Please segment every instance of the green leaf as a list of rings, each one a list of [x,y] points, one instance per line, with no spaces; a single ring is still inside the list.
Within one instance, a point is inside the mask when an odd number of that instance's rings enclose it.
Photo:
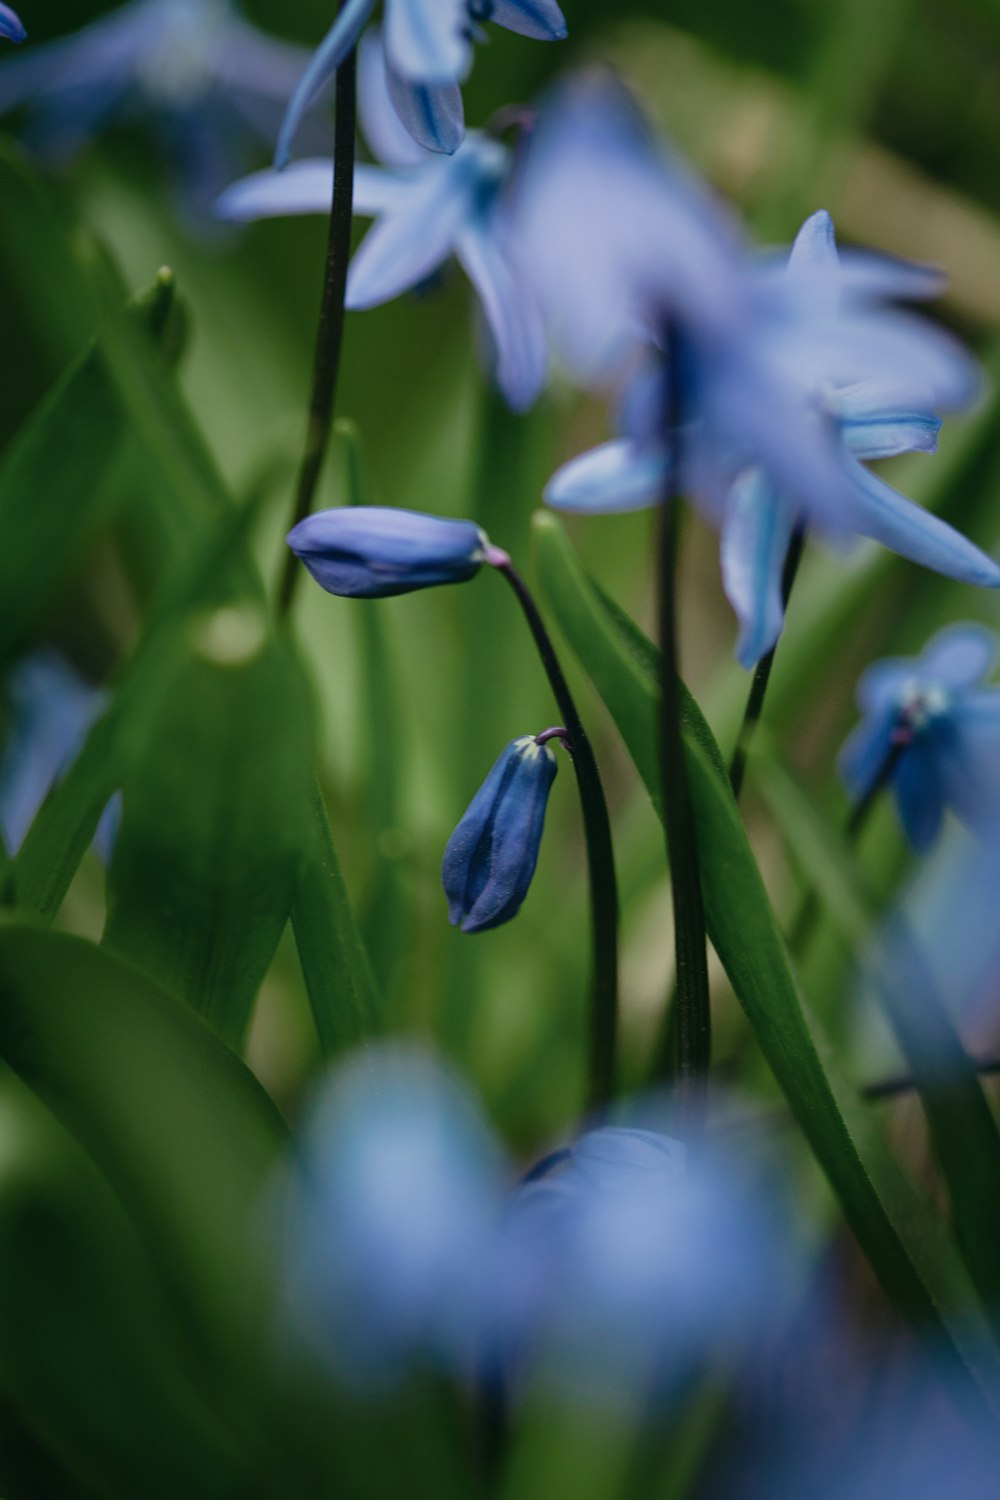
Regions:
[[[237,1362],[266,1332],[269,1280],[260,1242],[261,1196],[283,1156],[287,1134],[279,1113],[251,1073],[193,1012],[118,957],[83,940],[18,923],[0,924],[0,1055],[77,1138],[116,1191],[157,1266],[213,1355]]]
[[[109,880],[109,912],[104,941],[193,1005],[236,1051],[241,1048],[256,995],[285,928],[296,886],[305,830],[303,768],[307,764],[312,728],[299,667],[286,646],[270,637],[267,620],[256,607],[216,610],[189,625],[183,661],[165,682],[153,710],[131,725],[124,750],[129,765],[123,780],[124,813]]]
[[[1000,1306],[1000,1134],[980,1078],[937,990],[917,937],[898,914],[887,920],[880,934],[877,909],[862,871],[839,829],[825,818],[773,752],[759,752],[755,758],[755,782],[797,863],[809,873],[828,911],[855,952],[864,956],[876,993],[911,1071],[925,1111],[936,1155],[949,1191],[957,1236],[983,1298],[988,1306]]]
[[[783,942],[735,802],[717,757],[709,754],[703,743],[706,729],[686,733],[691,789],[697,819],[703,888],[710,937],[773,1072],[813,1152],[838,1197],[847,1220],[891,1299],[914,1321],[942,1325],[967,1369],[984,1378],[984,1389],[1000,1368],[997,1352],[982,1326],[975,1331],[974,1295],[962,1263],[942,1221],[907,1181],[851,1089],[839,1080],[805,1014]],[[656,792],[655,722],[649,705],[656,686],[635,658],[634,647],[609,614],[581,568],[558,520],[544,513],[536,519],[539,571],[544,591],[562,629],[607,704],[652,795]]]

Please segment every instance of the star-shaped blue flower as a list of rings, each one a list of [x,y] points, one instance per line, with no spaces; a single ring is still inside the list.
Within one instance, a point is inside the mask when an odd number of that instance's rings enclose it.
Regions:
[[[958,624],[937,633],[917,659],[888,659],[871,666],[860,679],[857,698],[864,717],[841,751],[841,772],[854,797],[862,800],[888,775],[906,835],[916,851],[927,850],[939,833],[948,806],[975,832],[991,837],[1000,826],[1000,687],[984,685],[997,660],[997,640],[992,632],[978,625]]]
[[[385,48],[390,92],[396,111],[415,141],[429,150],[453,153],[463,140],[464,120],[460,83],[471,65],[472,42],[480,37],[482,22],[490,21],[525,36],[543,40],[560,40],[568,34],[557,0],[385,0]],[[347,0],[332,27],[314,55],[290,103],[279,138],[275,164],[286,166],[305,110],[355,46],[377,0]]]
[[[476,288],[491,336],[498,384],[514,410],[530,407],[546,381],[547,357],[544,328],[530,289],[510,249],[502,195],[514,161],[505,144],[484,133],[470,131],[456,153],[446,158],[416,146],[402,127],[390,101],[382,49],[374,37],[368,37],[361,51],[360,102],[363,131],[370,146],[386,166],[359,164],[355,172],[354,211],[377,218],[350,266],[346,301],[349,309],[374,308],[421,283],[454,254]],[[216,205],[221,217],[240,222],[289,214],[329,214],[333,176],[332,161],[302,160],[283,170],[263,171],[231,186]]]
[[[6,60],[0,74],[0,111],[27,110],[30,142],[49,156],[63,161],[115,121],[140,119],[151,124],[163,139],[178,172],[185,202],[202,211],[234,175],[253,163],[252,148],[269,146],[307,54],[301,49],[267,36],[243,18],[233,0],[131,0],[76,32]]]
[[[16,12],[8,5],[0,3],[0,36],[8,39],[16,43],[22,43],[26,38],[26,31]]]

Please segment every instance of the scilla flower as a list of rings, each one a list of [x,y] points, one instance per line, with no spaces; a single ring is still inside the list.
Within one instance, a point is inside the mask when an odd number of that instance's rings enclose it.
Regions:
[[[550,790],[558,769],[557,760],[545,737],[526,736],[513,740],[503,751],[448,842],[441,870],[451,923],[466,933],[485,931],[506,923],[517,914],[526,896],[535,871]]]
[[[464,130],[463,106],[459,85],[471,65],[472,44],[481,34],[481,22],[490,21],[528,37],[553,41],[566,37],[565,21],[556,0],[386,0],[384,30],[390,93],[398,115],[415,141],[428,149],[451,154],[461,143]],[[286,165],[305,110],[355,46],[377,0],[348,0],[310,63],[290,103],[280,135],[276,161],[279,168]]]
[[[495,352],[497,381],[511,406],[519,411],[531,405],[546,381],[547,361],[544,330],[529,288],[509,253],[501,217],[500,199],[511,170],[512,154],[497,138],[471,131],[455,154],[447,159],[416,147],[399,122],[388,96],[383,51],[374,38],[367,38],[361,54],[360,98],[362,123],[368,142],[386,166],[358,165],[355,170],[354,210],[377,219],[355,256],[349,271],[346,304],[349,309],[373,308],[420,284],[454,255],[476,288]],[[216,211],[225,219],[242,222],[291,214],[329,214],[333,179],[333,161],[302,160],[282,171],[261,172],[233,185],[220,199]]]
[[[473,1100],[454,1077],[420,1051],[382,1045],[341,1063],[326,1085],[309,1121],[289,1206],[287,1280],[290,1308],[298,1333],[329,1365],[340,1382],[372,1392],[391,1387],[421,1360],[457,1370],[470,1365],[484,1269],[489,1257],[503,1182],[503,1159]]]
[[[241,16],[233,0],[130,0],[79,31],[6,61],[0,73],[0,111],[24,108],[29,114],[29,138],[44,153],[64,160],[116,120],[147,120],[164,140],[177,168],[186,201],[203,210],[237,171],[249,164],[252,148],[270,143],[306,53],[266,35]]]
[[[973,831],[992,836],[1000,825],[1000,687],[984,685],[998,658],[995,635],[979,625],[954,625],[936,634],[918,659],[888,659],[869,668],[860,679],[857,696],[864,717],[845,745],[841,757],[841,772],[854,797],[864,799],[887,779],[894,791],[899,815],[910,843],[918,852],[927,849],[939,835],[945,809],[950,806]]]
[[[0,35],[16,43],[24,42],[26,36],[26,31],[18,16],[8,5],[0,3]]]
[[[452,520],[410,511],[372,506],[331,509],[311,516],[298,523],[288,535],[287,543],[319,584],[330,593],[344,597],[365,598],[388,597],[443,584],[463,582],[473,577],[485,560],[486,536],[473,522]]]

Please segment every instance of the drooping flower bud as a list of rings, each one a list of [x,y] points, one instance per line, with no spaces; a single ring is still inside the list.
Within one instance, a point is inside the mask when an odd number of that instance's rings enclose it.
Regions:
[[[400,509],[376,507],[348,507],[320,512],[298,523],[287,536],[287,543],[315,579],[328,592],[343,597],[372,598],[394,596],[427,587],[467,581],[475,575],[483,562],[487,538],[473,522],[448,519]]]
[[[449,921],[467,934],[490,929],[512,920],[522,905],[535,871],[550,787],[558,769],[555,755],[548,745],[528,736],[513,740],[501,754],[449,841],[443,861],[442,878],[449,905]]]

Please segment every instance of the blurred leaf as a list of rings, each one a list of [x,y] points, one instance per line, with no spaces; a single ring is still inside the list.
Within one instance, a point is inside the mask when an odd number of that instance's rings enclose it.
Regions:
[[[24,426],[6,453],[0,473],[0,527],[5,541],[0,556],[0,659],[12,653],[26,640],[55,595],[125,496],[114,475],[126,433],[125,416],[116,386],[111,379],[99,344],[82,354]],[[168,327],[174,298],[173,279],[164,274],[134,306],[133,316],[143,334],[159,338]]]
[[[986,1305],[1000,1308],[1000,1134],[979,1075],[936,988],[930,964],[920,950],[918,939],[897,913],[884,919],[879,932],[878,915],[865,875],[839,829],[826,818],[771,751],[755,755],[755,781],[794,859],[809,875],[828,912],[872,977],[877,995],[911,1071],[927,1117],[935,1152],[950,1194],[956,1233]]]
[[[305,832],[304,768],[308,763],[312,727],[298,664],[283,644],[269,638],[268,622],[258,609],[222,609],[189,624],[185,657],[167,681],[152,711],[132,725],[123,788],[124,814],[110,874],[105,942],[192,1004],[236,1051],[241,1048],[256,995],[279,942],[291,908]]]
[[[689,727],[685,730],[692,794],[698,827],[703,889],[710,937],[770,1066],[816,1158],[833,1186],[847,1220],[889,1295],[911,1320],[943,1325],[968,1368],[988,1387],[1000,1371],[1000,1360],[984,1329],[974,1331],[973,1290],[942,1222],[902,1174],[873,1123],[857,1103],[853,1091],[837,1079],[805,1015],[783,941],[719,757],[707,751],[707,726]],[[558,520],[544,513],[536,521],[540,574],[546,594],[562,629],[605,700],[652,795],[656,793],[655,733],[648,704],[656,682],[639,667],[632,643],[607,612],[579,564]]]
[[[116,956],[79,939],[20,924],[0,924],[0,1054],[79,1141],[112,1185],[208,1357],[249,1376],[259,1339],[268,1337],[269,1284],[261,1241],[261,1197],[283,1155],[287,1133],[277,1110],[251,1073],[193,1012]]]

